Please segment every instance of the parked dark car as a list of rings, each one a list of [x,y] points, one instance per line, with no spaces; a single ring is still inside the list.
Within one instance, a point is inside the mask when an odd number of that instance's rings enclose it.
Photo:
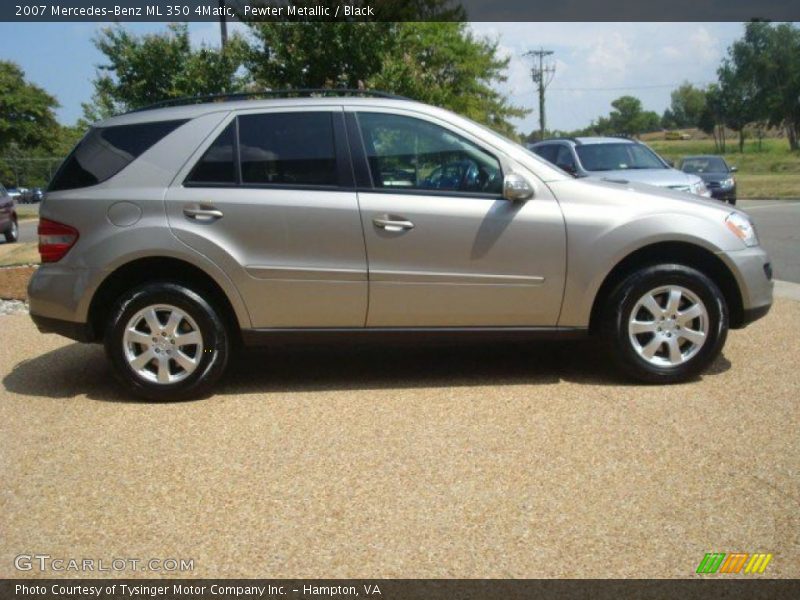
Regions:
[[[695,174],[702,178],[712,197],[735,205],[737,197],[736,181],[734,175],[738,168],[728,165],[724,158],[714,155],[699,155],[685,157],[681,162],[680,169],[686,173]]]
[[[44,192],[41,188],[37,187],[32,189],[27,193],[25,202],[28,203],[35,204],[41,202],[44,196]]]
[[[4,187],[0,184],[0,234],[4,235],[5,241],[8,243],[16,242],[18,238],[18,225],[16,211],[16,201],[14,197],[10,195]]]

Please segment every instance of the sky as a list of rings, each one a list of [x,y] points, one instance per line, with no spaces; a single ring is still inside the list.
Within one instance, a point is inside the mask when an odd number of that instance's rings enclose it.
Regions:
[[[545,96],[548,129],[571,130],[587,126],[593,119],[609,114],[611,101],[625,93],[639,97],[646,109],[662,113],[669,104],[671,91],[685,80],[700,86],[714,81],[716,69],[730,44],[742,35],[744,27],[739,23],[481,23],[470,24],[476,35],[485,36],[497,41],[500,54],[510,59],[506,82],[498,86],[515,105],[532,110],[527,117],[513,121],[518,129],[527,133],[538,127],[538,98],[530,74],[532,59],[524,56],[526,51],[542,47],[555,52],[550,58],[557,70]],[[56,96],[61,105],[56,114],[63,124],[72,124],[82,115],[81,103],[90,100],[96,65],[103,63],[103,56],[91,42],[104,23],[0,23],[0,59],[17,62],[26,73],[27,78]],[[215,23],[190,23],[189,28],[193,44],[219,45],[219,26]],[[125,27],[136,33],[163,31],[167,24],[127,23]],[[233,29],[244,31],[244,26],[235,23]]]

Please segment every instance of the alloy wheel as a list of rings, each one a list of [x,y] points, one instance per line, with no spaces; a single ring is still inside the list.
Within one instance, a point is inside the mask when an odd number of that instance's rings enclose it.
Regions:
[[[199,366],[203,353],[203,339],[199,328],[194,320],[183,310],[174,306],[165,304],[148,306],[137,312],[127,323],[122,339],[124,356],[134,373],[140,378],[146,381],[161,384],[170,384],[182,381],[191,375]]]
[[[653,365],[661,367],[670,367],[682,364],[692,359],[700,350],[707,340],[710,320],[707,308],[699,297],[687,288],[675,285],[657,287],[643,295],[636,303],[630,315],[628,326],[629,339],[634,349],[641,358]]]

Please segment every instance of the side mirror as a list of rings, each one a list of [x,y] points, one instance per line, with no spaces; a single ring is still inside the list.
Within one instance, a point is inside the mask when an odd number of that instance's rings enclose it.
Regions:
[[[672,160],[666,160],[666,162],[671,168],[675,168],[675,162]]]
[[[730,166],[730,172],[737,172],[738,170],[739,169],[735,166]]]
[[[503,188],[503,197],[512,202],[520,202],[532,198],[534,194],[534,190],[530,183],[522,176],[516,173],[509,173],[504,177]]]

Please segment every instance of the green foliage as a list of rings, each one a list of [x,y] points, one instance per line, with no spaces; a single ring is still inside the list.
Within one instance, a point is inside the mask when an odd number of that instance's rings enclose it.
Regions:
[[[507,80],[504,73],[510,59],[497,57],[497,43],[486,39],[477,38],[470,33],[465,23],[401,23],[395,25],[396,33],[395,47],[385,55],[381,70],[367,80],[367,86],[379,89],[383,89],[427,103],[447,108],[510,136],[516,135],[508,118],[524,116],[528,111],[509,104],[504,96],[493,88],[493,84]]]
[[[634,136],[643,133],[658,130],[661,123],[661,119],[658,114],[653,111],[644,111],[640,99],[627,95],[616,99],[611,104],[613,109],[607,117],[601,117],[585,129],[577,131],[572,135],[625,135]]]
[[[59,161],[50,157],[62,156],[68,152],[74,138],[71,128],[63,127],[57,122],[54,111],[59,105],[55,98],[37,86],[25,80],[24,72],[15,64],[7,61],[0,61],[0,181],[9,186],[46,186],[53,165],[57,166]]]
[[[53,145],[53,131],[59,127],[53,110],[59,106],[55,98],[37,86],[25,80],[24,72],[14,63],[7,61],[0,61],[0,155],[8,151],[12,145],[21,148],[38,146],[49,147]]]
[[[669,108],[665,112],[662,118],[662,127],[669,129],[674,128],[689,128],[698,126],[700,118],[705,108],[706,100],[706,95],[704,90],[695,87],[688,82],[683,84],[671,93],[671,103]]]
[[[791,23],[773,24],[762,22],[752,22],[747,25],[744,37],[729,48],[727,57],[718,71],[720,88],[725,96],[725,104],[722,119],[729,126],[742,132],[745,124],[756,121],[763,121],[772,126],[785,128],[791,150],[797,150],[800,136],[800,28]],[[740,148],[744,139],[740,133]]]
[[[245,53],[245,41],[234,35],[223,50],[201,45],[200,49],[192,48],[186,24],[170,24],[164,33],[137,36],[118,26],[104,29],[94,41],[95,45],[105,56],[108,62],[99,66],[95,81],[92,103],[84,105],[85,118],[90,121],[164,100],[186,96],[236,92],[246,83],[239,74]]]
[[[383,58],[391,46],[393,23],[363,23],[259,22],[250,25],[256,41],[249,49],[246,63],[258,88],[282,88],[363,87],[365,80],[380,70]]]
[[[515,135],[508,118],[522,116],[528,111],[510,105],[504,96],[493,89],[493,84],[503,81],[508,60],[497,57],[497,43],[473,36],[464,23],[440,22],[418,23],[327,23],[323,25],[308,22],[280,23],[263,22],[250,24],[257,43],[251,47],[246,63],[258,86],[271,88],[338,87],[379,89],[450,109],[507,134]]]

